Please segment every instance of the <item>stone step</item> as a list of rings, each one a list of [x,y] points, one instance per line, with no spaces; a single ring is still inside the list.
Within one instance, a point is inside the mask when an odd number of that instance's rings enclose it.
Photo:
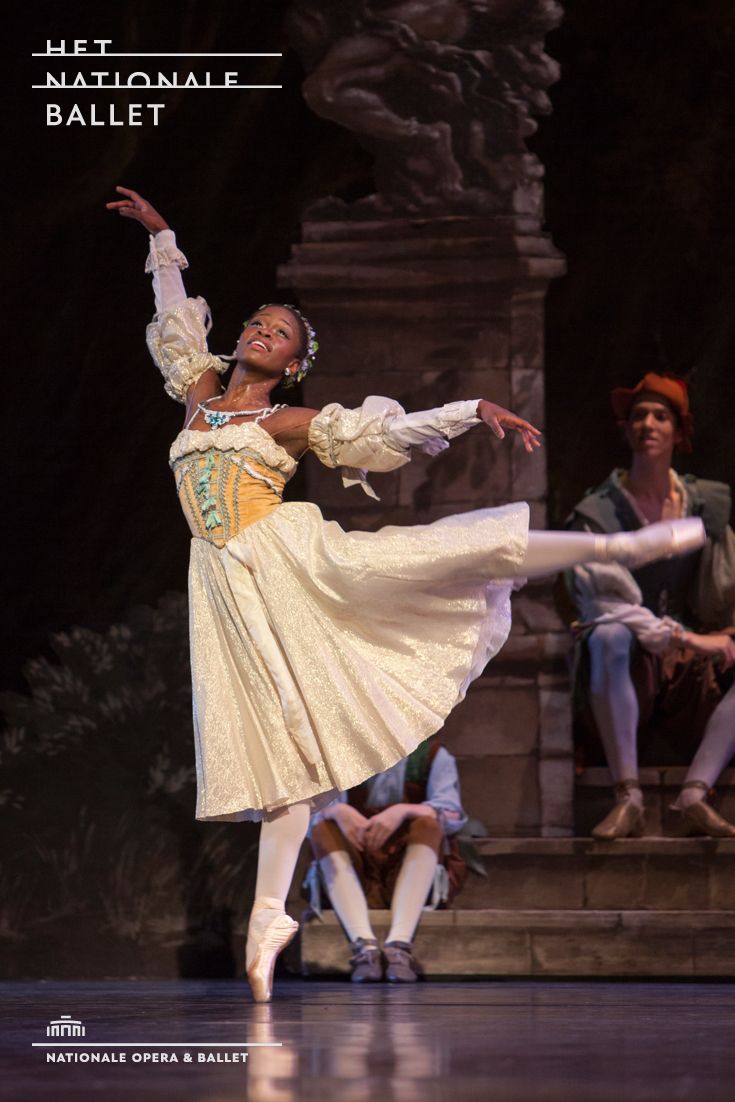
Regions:
[[[471,870],[456,903],[466,910],[487,908],[596,911],[613,910],[711,911],[735,909],[735,839],[686,838],[643,838],[600,842],[587,838],[536,838],[476,839],[474,844],[488,874],[484,877]]]
[[[640,779],[645,801],[646,833],[652,835],[681,836],[686,827],[679,813],[670,810],[669,805],[675,800],[687,774],[687,768],[680,766],[665,767],[645,767],[640,770]],[[612,777],[606,768],[587,768],[575,778],[574,793],[574,812],[575,830],[578,835],[588,834],[613,806]],[[735,824],[735,769],[727,769],[719,779],[716,787],[718,811]]]
[[[414,943],[416,957],[423,965],[427,978],[453,977],[566,976],[591,977],[635,976],[700,977],[735,977],[735,911],[725,911],[567,910],[496,909],[468,910],[459,909],[424,913]],[[308,976],[337,976],[349,974],[349,948],[335,914],[325,911],[321,920],[304,914],[300,940],[300,972]],[[372,926],[381,942],[387,935],[390,917],[389,911],[370,911]]]

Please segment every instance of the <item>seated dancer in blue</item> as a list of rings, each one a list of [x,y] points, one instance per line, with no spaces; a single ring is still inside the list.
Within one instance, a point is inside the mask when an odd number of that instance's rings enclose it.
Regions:
[[[510,630],[510,593],[521,577],[552,573],[587,560],[637,563],[699,546],[705,536],[699,518],[663,523],[632,533],[529,532],[527,503],[486,508],[415,527],[388,526],[377,532],[345,532],[310,503],[282,502],[282,490],[308,448],[328,467],[342,467],[344,482],[367,484],[364,471],[391,471],[410,461],[411,446],[435,455],[455,436],[482,423],[502,439],[507,429],[519,433],[529,454],[540,446],[540,432],[523,419],[485,399],[458,402],[409,415],[391,398],[368,397],[358,410],[332,403],[319,410],[269,404],[275,385],[300,380],[312,366],[317,345],[311,326],[295,307],[268,303],[250,315],[236,345],[233,370],[225,390],[219,380],[229,365],[208,352],[209,310],[203,298],[187,298],[179,272],[188,265],[164,219],[135,191],[118,187],[124,197],[106,205],[151,233],[147,270],[152,273],[157,312],[147,331],[147,345],[165,380],[166,393],[186,405],[185,423],[169,452],[178,495],[192,534],[189,580],[191,661],[198,793],[196,815],[199,820],[262,820],[255,898],[248,931],[246,970],[256,1001],[270,1000],[275,959],[299,927],[285,912],[285,901],[311,812],[331,802],[337,794],[392,766],[437,730],[505,640]]]

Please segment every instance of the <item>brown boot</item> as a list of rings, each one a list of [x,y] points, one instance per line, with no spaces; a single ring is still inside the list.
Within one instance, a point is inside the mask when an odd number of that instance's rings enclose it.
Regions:
[[[642,836],[644,828],[644,818],[642,810],[634,803],[627,798],[631,789],[641,789],[638,779],[631,778],[622,780],[615,785],[616,803],[611,811],[591,832],[593,837],[598,840],[612,840],[631,836],[636,837]]]
[[[383,978],[383,969],[381,953],[376,940],[359,938],[351,945],[353,952],[350,962],[352,969],[351,982],[358,983],[381,982]]]
[[[383,951],[386,959],[386,966],[385,977],[388,982],[395,983],[413,983],[423,976],[423,970],[412,954],[412,947],[410,943],[398,941],[384,943]]]

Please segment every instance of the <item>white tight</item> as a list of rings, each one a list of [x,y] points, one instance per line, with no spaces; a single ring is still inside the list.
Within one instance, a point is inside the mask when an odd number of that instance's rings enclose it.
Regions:
[[[306,834],[310,817],[310,806],[308,801],[301,801],[271,813],[262,821],[259,845],[255,898],[267,897],[279,899],[284,907],[302,843]]]
[[[599,556],[600,539],[596,534],[585,532],[538,531],[530,530],[528,534],[528,543],[525,557],[515,573],[524,576],[540,576],[557,572],[588,561],[595,561]]]
[[[586,532],[568,531],[551,531],[529,530],[526,552],[523,561],[513,570],[512,575],[531,577],[553,574],[584,562],[622,560],[628,557],[636,539],[635,534],[617,533],[609,536]],[[627,543],[620,538],[625,535]]]
[[[495,576],[521,576],[532,577],[552,574],[585,562],[616,562],[629,566],[633,564],[640,565],[656,558],[696,547],[701,534],[701,523],[694,518],[686,518],[674,522],[678,527],[675,532],[667,523],[648,525],[632,532],[600,533],[569,531],[529,531],[526,552],[521,563],[508,569],[508,573]]]
[[[255,897],[249,924],[246,952],[246,966],[251,963],[261,936],[269,924],[280,915],[284,913],[286,900],[303,840],[309,824],[310,808],[308,801],[301,801],[269,814],[261,824]]]

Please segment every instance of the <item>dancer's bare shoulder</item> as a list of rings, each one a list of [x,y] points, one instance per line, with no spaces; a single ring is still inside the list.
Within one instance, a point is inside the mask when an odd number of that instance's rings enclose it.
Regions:
[[[297,407],[278,411],[262,422],[263,428],[271,434],[280,446],[295,458],[299,458],[308,446],[308,435],[310,423],[320,410]]]

